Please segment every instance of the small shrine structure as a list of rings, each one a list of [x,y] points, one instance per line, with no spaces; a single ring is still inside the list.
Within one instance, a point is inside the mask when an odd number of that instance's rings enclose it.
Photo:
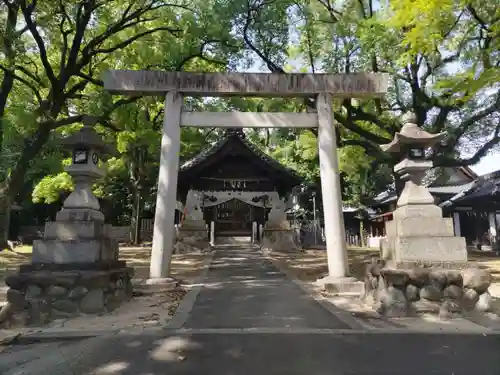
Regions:
[[[301,184],[302,178],[293,170],[284,166],[263,152],[255,145],[248,141],[242,129],[226,129],[223,137],[217,142],[180,166],[178,176],[178,200],[185,202],[183,216],[177,234],[176,250],[180,251],[207,248],[209,237],[212,243],[235,237],[255,242],[265,242],[265,246],[274,249],[285,247],[289,250],[298,248],[294,242],[283,242],[293,237],[285,212],[285,199],[292,191],[293,187]],[[283,241],[267,241],[271,236],[271,231],[278,231]]]

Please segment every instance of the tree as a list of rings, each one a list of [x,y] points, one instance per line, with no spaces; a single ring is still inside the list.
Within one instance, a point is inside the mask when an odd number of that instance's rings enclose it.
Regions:
[[[195,9],[181,2],[177,4],[153,0],[72,0],[68,1],[52,0],[41,2],[34,0],[2,0],[0,10],[6,10],[7,17],[0,58],[0,68],[3,73],[0,96],[0,114],[5,111],[0,118],[0,150],[12,149],[11,139],[4,138],[5,131],[17,134],[18,155],[13,165],[2,169],[4,174],[0,183],[0,247],[5,246],[9,222],[10,206],[21,188],[31,163],[50,139],[72,124],[78,124],[86,113],[97,114],[102,124],[107,124],[106,120],[115,109],[125,104],[133,102],[138,98],[120,98],[113,100],[101,90],[100,73],[111,66],[132,68],[134,64],[143,68],[181,69],[187,64],[202,60],[213,61],[220,57],[219,64],[226,64],[230,53],[234,48],[229,27],[217,28],[227,23],[221,14],[214,14],[210,7],[213,2],[198,2]],[[16,125],[21,131],[16,133],[17,129],[4,129]],[[27,122],[20,125],[20,119],[24,117]],[[16,111],[24,104],[22,113]],[[25,107],[30,107],[28,117]]]
[[[434,132],[447,131],[449,135],[446,143],[441,145],[434,156],[437,166],[472,165],[498,144],[500,138],[498,74],[500,59],[498,36],[498,8],[496,1],[478,2],[446,1],[446,6],[440,10],[437,2],[401,0],[375,4],[373,0],[349,1],[337,4],[326,0],[313,0],[297,1],[288,7],[291,23],[299,26],[287,31],[287,35],[296,35],[297,46],[275,50],[270,54],[261,46],[269,35],[258,20],[260,15],[271,11],[265,7],[287,3],[278,1],[248,1],[248,16],[244,24],[249,24],[245,40],[271,71],[284,72],[282,61],[287,56],[312,72],[347,73],[361,71],[389,73],[391,82],[389,93],[383,99],[371,100],[345,99],[336,104],[335,119],[341,126],[339,133],[339,145],[361,146],[368,155],[392,165],[396,162],[379,150],[379,145],[390,141],[401,126],[399,114],[411,111],[416,112],[418,125]],[[304,105],[312,106],[314,98],[310,98]],[[468,151],[469,156],[462,158],[459,152]],[[427,28],[427,21],[432,20],[431,29]],[[430,42],[427,33],[432,33]]]

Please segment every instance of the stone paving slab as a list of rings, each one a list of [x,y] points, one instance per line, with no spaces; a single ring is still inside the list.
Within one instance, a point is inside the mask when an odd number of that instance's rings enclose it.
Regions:
[[[261,327],[276,328],[321,328],[350,329],[351,327],[324,308],[292,281],[256,250],[251,249],[231,248],[233,249],[218,250],[214,257],[210,270],[184,325],[185,328],[257,328]]]

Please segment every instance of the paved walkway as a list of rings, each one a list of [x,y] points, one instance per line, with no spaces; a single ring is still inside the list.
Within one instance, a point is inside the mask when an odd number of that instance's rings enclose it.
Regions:
[[[217,250],[203,286],[182,328],[195,329],[226,328],[278,328],[349,329],[348,325],[328,311],[282,273],[270,262],[256,250],[252,249],[233,249]]]

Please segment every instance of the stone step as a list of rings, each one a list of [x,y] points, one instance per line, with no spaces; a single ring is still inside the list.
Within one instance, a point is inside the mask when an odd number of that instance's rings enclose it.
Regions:
[[[251,245],[251,237],[247,236],[221,236],[215,238],[215,245],[238,244]]]
[[[235,249],[239,249],[243,250],[247,249],[258,250],[261,248],[257,245],[253,245],[249,243],[250,244],[217,244],[213,246],[210,246],[211,250],[220,250]]]

